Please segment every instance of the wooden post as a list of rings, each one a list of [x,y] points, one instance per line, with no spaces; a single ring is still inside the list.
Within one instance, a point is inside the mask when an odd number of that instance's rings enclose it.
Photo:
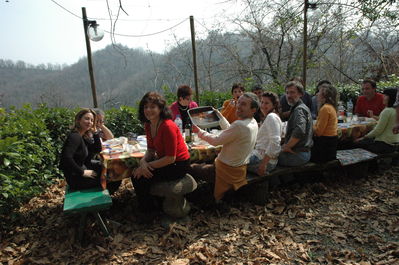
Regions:
[[[306,89],[307,77],[307,14],[308,4],[308,0],[304,0],[304,19],[303,38],[303,72],[302,76],[304,89]]]
[[[87,57],[89,72],[90,79],[92,92],[93,102],[94,108],[97,108],[98,106],[96,93],[96,89],[94,75],[92,62],[92,58],[90,42],[88,35],[88,31],[87,33],[89,23],[87,18],[86,11],[85,7],[82,7],[82,12],[84,31],[86,44],[87,52]]]
[[[196,56],[195,37],[194,20],[193,16],[190,16],[190,22],[191,36],[192,46],[193,62],[194,76],[194,80],[196,96],[196,101],[199,105],[200,103],[199,99],[198,82],[197,67]]]

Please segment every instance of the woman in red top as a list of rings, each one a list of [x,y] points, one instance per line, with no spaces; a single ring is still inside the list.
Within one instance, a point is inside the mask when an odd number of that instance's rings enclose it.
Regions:
[[[150,187],[155,182],[173,180],[183,178],[190,168],[190,156],[187,147],[180,131],[176,124],[171,119],[171,114],[166,102],[161,95],[155,92],[147,92],[139,103],[139,120],[144,123],[147,139],[147,150],[144,157],[141,159],[139,167],[134,171],[132,179],[140,207],[141,212],[149,212],[154,210],[154,198],[150,194]]]

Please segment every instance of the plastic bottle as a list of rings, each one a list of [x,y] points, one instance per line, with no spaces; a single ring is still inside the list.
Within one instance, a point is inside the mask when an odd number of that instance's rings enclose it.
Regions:
[[[345,109],[341,101],[339,101],[338,104],[338,122],[344,122],[345,114]]]
[[[179,129],[182,134],[183,132],[183,125],[182,120],[180,115],[176,115],[176,117],[174,121]]]
[[[347,103],[347,111],[348,115],[350,112],[352,115],[353,111],[353,104],[351,99],[349,99]]]

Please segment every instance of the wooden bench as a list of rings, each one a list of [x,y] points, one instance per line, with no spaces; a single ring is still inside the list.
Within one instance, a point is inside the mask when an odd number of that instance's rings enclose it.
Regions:
[[[80,220],[78,232],[78,238],[80,242],[82,242],[84,231],[86,225],[87,217],[90,213],[95,217],[102,231],[105,236],[109,236],[109,232],[99,212],[110,208],[112,204],[112,200],[108,191],[109,190],[103,190],[100,188],[85,189],[85,190],[70,191],[69,186],[67,186],[65,192],[63,212],[67,214],[80,214]]]
[[[269,174],[265,176],[259,176],[256,174],[249,172],[247,174],[247,179],[249,186],[249,192],[250,196],[249,198],[253,203],[262,205],[267,202],[269,187],[269,181],[274,178],[296,174],[303,174],[317,172],[323,172],[332,169],[341,168],[345,168],[347,172],[347,175],[355,176],[358,175],[362,176],[367,173],[368,166],[368,162],[376,158],[377,155],[370,153],[375,156],[371,157],[366,157],[359,159],[355,162],[347,165],[343,165],[338,159],[326,162],[327,163],[317,163],[309,162],[303,165],[294,167],[281,167],[279,166]],[[350,150],[337,150],[337,157],[343,155]],[[359,152],[371,153],[368,151],[361,149],[357,149],[358,153]]]

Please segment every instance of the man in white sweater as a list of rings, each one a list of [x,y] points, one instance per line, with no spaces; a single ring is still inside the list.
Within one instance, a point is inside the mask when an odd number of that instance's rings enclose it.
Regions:
[[[194,125],[193,132],[198,134],[200,138],[215,146],[219,145],[223,145],[222,149],[215,161],[215,181],[214,196],[217,202],[221,199],[227,191],[232,189],[236,190],[247,184],[246,175],[246,168],[249,160],[249,156],[255,145],[258,130],[258,126],[256,121],[253,117],[259,106],[258,97],[252,93],[244,93],[238,100],[236,112],[238,119],[230,125],[226,119],[221,114],[216,112],[220,120],[219,123],[223,131],[218,135],[210,134]]]

